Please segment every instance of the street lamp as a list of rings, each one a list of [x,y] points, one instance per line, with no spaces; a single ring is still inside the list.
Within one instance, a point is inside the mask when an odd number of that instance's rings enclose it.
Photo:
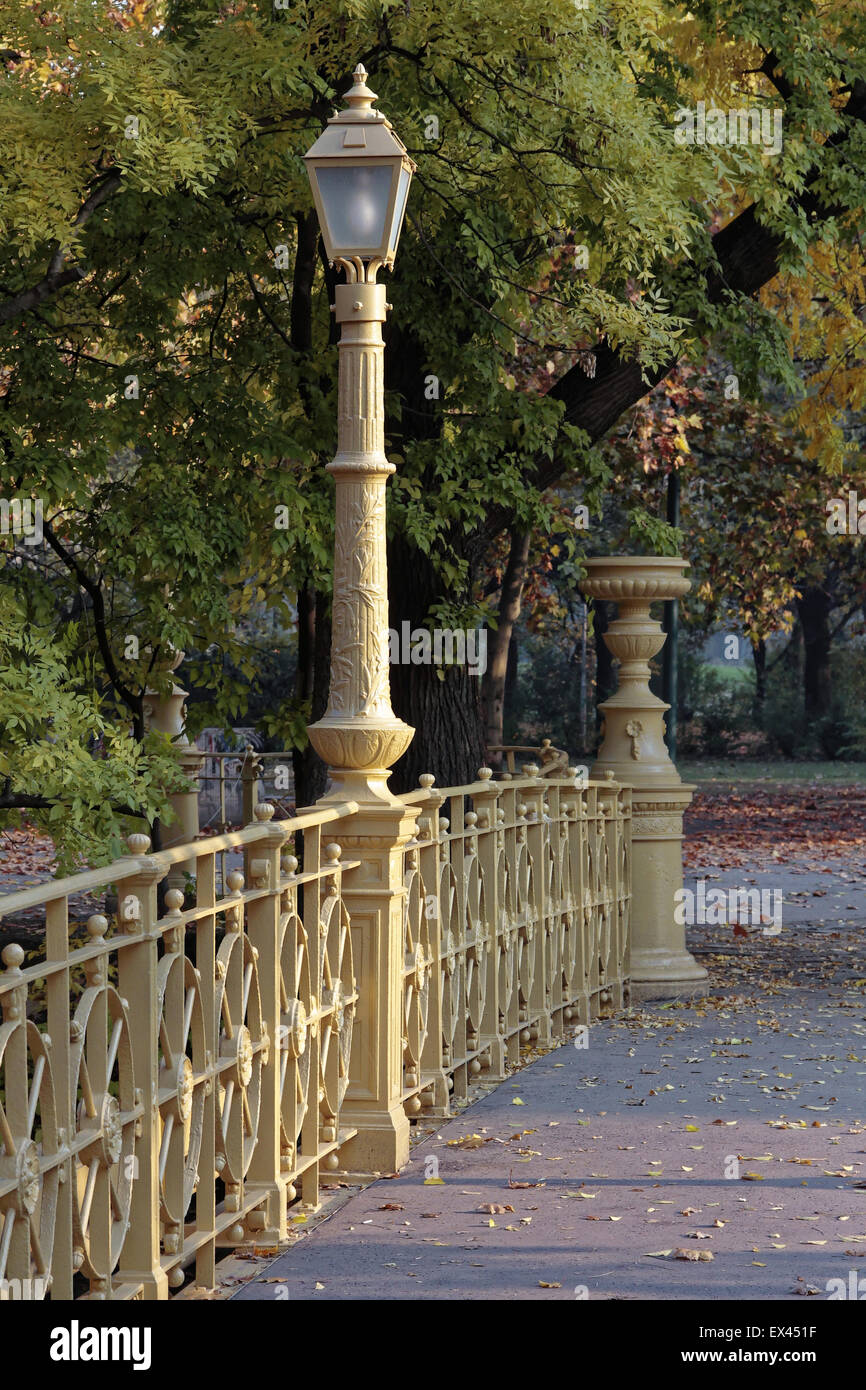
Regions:
[[[338,392],[338,451],[327,467],[336,480],[335,552],[330,693],[325,717],[308,728],[312,744],[330,768],[334,785],[327,799],[395,802],[386,785],[390,767],[410,745],[414,730],[394,715],[390,702],[385,485],[394,468],[384,454],[383,322],[386,316],[385,286],[375,283],[380,267],[392,268],[415,166],[384,115],[372,109],[376,96],[366,85],[367,73],[359,63],[347,95],[348,109],[334,115],[305,157],[328,259],[346,272],[346,283],[336,286],[334,311],[340,327]]]

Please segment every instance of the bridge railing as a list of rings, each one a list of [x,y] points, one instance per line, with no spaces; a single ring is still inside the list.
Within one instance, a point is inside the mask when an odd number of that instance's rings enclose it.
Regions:
[[[473,785],[440,789],[426,787],[402,799],[420,808],[417,839],[407,849],[404,924],[404,1096],[411,1111],[443,1114],[449,1092],[464,1097],[472,1078],[482,1072],[490,1079],[502,1078],[518,1060],[520,1046],[562,1037],[574,1023],[587,1023],[606,1007],[621,1008],[628,991],[628,927],[631,890],[630,857],[630,791],[611,782],[583,785],[574,777],[546,778],[531,764],[522,775],[495,782],[486,768]]]
[[[316,1205],[321,1172],[335,1166],[349,1131],[342,1118],[356,995],[347,915],[342,905],[341,882],[347,867],[327,830],[357,808],[349,803],[284,822],[270,823],[271,807],[261,805],[256,826],[150,855],[147,836],[131,835],[129,857],[102,868],[0,898],[0,913],[7,920],[23,909],[45,907],[45,931],[34,950],[5,946],[0,986],[0,1292],[49,1289],[55,1299],[163,1297],[190,1278],[211,1287],[217,1253],[254,1239],[274,1246],[287,1232],[287,1207],[297,1199]],[[118,892],[116,920],[95,912],[83,923],[70,922],[69,898],[113,884]],[[157,888],[174,862],[195,858],[195,901],[170,888],[159,916]],[[220,890],[215,861],[225,850],[244,854],[244,869],[230,869]]]
[[[255,825],[151,854],[147,836],[130,835],[128,856],[108,866],[0,897],[6,935],[21,913],[44,910],[44,932],[25,925],[2,953],[0,988],[0,1296],[116,1299],[165,1297],[191,1283],[213,1286],[217,1258],[240,1245],[274,1249],[318,1205],[324,1185],[352,1174],[392,1171],[407,1159],[410,1117],[447,1115],[451,1095],[465,1096],[473,1076],[503,1077],[526,1045],[554,1040],[627,999],[630,894],[630,791],[614,784],[546,776],[530,765],[501,782],[483,768],[474,784],[438,789],[429,776],[394,807],[323,804],[290,820],[274,821],[270,804],[258,805]],[[113,884],[118,909],[111,919],[96,909],[80,922],[78,904]],[[173,865],[193,862],[194,889],[164,888]],[[238,865],[218,874],[221,855]]]

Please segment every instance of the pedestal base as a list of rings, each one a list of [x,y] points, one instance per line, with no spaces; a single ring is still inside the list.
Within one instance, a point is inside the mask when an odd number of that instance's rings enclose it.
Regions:
[[[340,1166],[342,1170],[353,1175],[392,1174],[408,1163],[410,1144],[410,1126],[402,1105],[398,1103],[387,1110],[362,1109],[360,1105],[344,1102],[341,1119],[356,1130],[357,1134],[340,1147]]]
[[[666,999],[700,994],[708,977],[707,971],[696,962],[685,946],[685,928],[675,920],[676,892],[682,888],[682,859],[683,813],[691,798],[693,788],[680,783],[653,787],[635,787],[632,792],[633,894],[630,970],[633,1000]]]
[[[631,999],[633,1003],[647,1001],[699,997],[704,993],[708,978],[708,972],[697,963],[687,949],[675,950],[662,947],[653,949],[633,950],[631,960]],[[675,923],[671,925],[674,933],[682,930]]]

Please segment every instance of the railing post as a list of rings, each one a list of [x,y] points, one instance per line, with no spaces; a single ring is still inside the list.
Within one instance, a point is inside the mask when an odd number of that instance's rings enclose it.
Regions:
[[[487,981],[484,1018],[481,1037],[489,1058],[488,1079],[502,1079],[505,1075],[506,1052],[505,1035],[507,1023],[504,1012],[505,1002],[500,996],[500,964],[503,954],[509,951],[511,944],[509,938],[510,925],[506,919],[505,903],[500,900],[500,856],[504,857],[503,833],[499,827],[498,812],[502,785],[493,781],[491,767],[481,767],[478,773],[479,781],[485,784],[484,789],[473,791],[472,798],[476,814],[479,869],[483,880],[487,920],[485,927],[490,936],[491,947],[486,958]]]
[[[245,1181],[246,1193],[262,1194],[264,1205],[249,1213],[246,1224],[256,1242],[272,1246],[287,1235],[287,1179],[281,1172],[281,1054],[287,1043],[281,1024],[279,925],[281,883],[280,851],[288,836],[288,830],[278,824],[269,824],[267,838],[250,848],[246,856],[246,878],[254,890],[267,889],[266,896],[250,900],[247,911],[247,935],[256,953],[263,1032],[268,1040],[261,1078],[261,1095],[256,1144]],[[266,802],[256,806],[256,820],[267,823],[273,815],[274,808]]]
[[[151,843],[145,835],[131,835],[127,841],[131,854],[141,855],[138,874],[123,883],[120,914],[125,934],[136,938],[137,944],[118,952],[118,992],[127,1002],[131,1049],[135,1069],[136,1105],[140,1109],[131,1192],[130,1223],[116,1276],[121,1283],[141,1283],[145,1301],[168,1298],[168,1278],[161,1266],[159,1157],[160,1153],[159,1110],[157,1102],[159,1005],[158,982],[157,886],[166,871],[157,861],[145,857]]]
[[[342,1110],[344,1124],[358,1131],[340,1150],[341,1167],[356,1173],[393,1172],[409,1159],[409,1124],[403,1102],[403,964],[404,848],[415,837],[418,809],[398,802],[394,806],[370,805],[335,825],[333,840],[341,846],[344,858],[362,861],[344,877],[342,896],[351,920],[352,945],[359,999],[356,1010],[350,1068],[350,1084]]]
[[[534,784],[521,790],[527,809],[527,845],[532,867],[532,895],[534,926],[533,938],[528,947],[534,955],[534,973],[528,1001],[529,1009],[528,1021],[530,1040],[548,1043],[551,1036],[551,1020],[545,993],[547,943],[545,929],[548,867],[545,816],[545,787],[537,764],[526,764],[522,770],[524,775],[533,779]]]
[[[433,774],[423,774],[419,782],[425,794],[414,803],[420,812],[416,835],[419,872],[421,877],[430,962],[430,972],[427,1019],[427,1034],[422,1051],[421,1079],[424,1089],[421,1094],[422,1107],[429,1117],[446,1117],[449,1112],[449,1081],[443,1055],[443,940],[448,924],[443,921],[443,914],[449,909],[441,889],[444,863],[438,825],[439,810],[445,799],[435,790]]]

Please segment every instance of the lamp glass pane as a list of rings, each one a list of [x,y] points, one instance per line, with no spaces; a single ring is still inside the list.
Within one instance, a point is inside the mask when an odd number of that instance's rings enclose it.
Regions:
[[[404,166],[401,169],[389,242],[389,251],[394,252],[397,247],[405,211],[411,175],[411,171]]]
[[[333,247],[350,254],[364,250],[381,248],[384,238],[385,222],[391,186],[392,170],[389,166],[357,167],[343,164],[335,167],[319,167],[317,171],[319,190]]]

